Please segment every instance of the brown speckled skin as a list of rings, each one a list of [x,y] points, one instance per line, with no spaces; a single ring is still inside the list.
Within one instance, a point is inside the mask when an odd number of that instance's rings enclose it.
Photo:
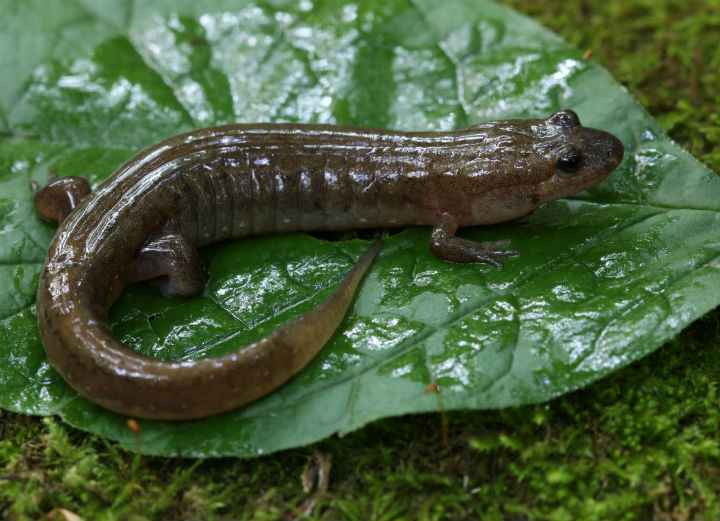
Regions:
[[[320,306],[245,349],[215,359],[181,362],[160,361],[142,356],[122,345],[113,335],[107,323],[107,310],[128,282],[163,276],[165,292],[178,296],[192,295],[202,288],[195,246],[228,239],[264,233],[414,225],[432,225],[431,249],[442,258],[458,262],[486,262],[500,266],[496,257],[517,253],[501,249],[506,243],[476,243],[454,237],[457,227],[495,223],[525,215],[543,203],[577,192],[601,181],[622,161],[623,147],[613,135],[581,126],[574,112],[564,110],[547,119],[497,121],[444,133],[413,133],[336,126],[279,124],[233,125],[203,129],[170,138],[135,155],[86,198],[87,184],[80,178],[59,178],[41,190],[35,185],[35,204],[44,216],[62,221],[50,249],[40,280],[37,303],[40,337],[51,362],[74,389],[97,404],[130,416],[167,420],[197,418],[236,408],[272,391],[301,369],[326,343],[344,316],[356,288],[380,247],[379,241],[363,257],[332,296]]]

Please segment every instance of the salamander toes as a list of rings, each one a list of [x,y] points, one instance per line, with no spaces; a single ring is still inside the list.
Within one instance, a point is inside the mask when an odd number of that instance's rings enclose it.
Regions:
[[[79,176],[70,176],[58,177],[51,169],[48,182],[43,188],[34,180],[30,181],[30,186],[33,192],[33,202],[38,212],[44,217],[61,223],[91,191],[87,179]]]

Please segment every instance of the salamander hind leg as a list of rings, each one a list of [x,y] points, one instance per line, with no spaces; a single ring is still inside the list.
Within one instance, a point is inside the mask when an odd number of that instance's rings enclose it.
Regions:
[[[46,218],[61,223],[72,211],[91,191],[87,178],[79,176],[68,176],[58,177],[55,171],[51,169],[47,183],[43,188],[36,181],[30,181],[30,185],[33,191],[33,202],[38,212]]]
[[[519,251],[505,249],[510,243],[509,239],[495,242],[477,242],[457,237],[455,233],[458,227],[454,220],[447,218],[433,228],[430,239],[430,246],[434,254],[444,260],[459,263],[486,263],[500,269],[502,265],[497,257],[514,256],[519,255]]]
[[[167,296],[179,298],[194,296],[202,292],[204,285],[204,281],[196,248],[182,235],[174,234],[168,234],[150,238],[136,255],[134,268],[130,282],[150,280]]]

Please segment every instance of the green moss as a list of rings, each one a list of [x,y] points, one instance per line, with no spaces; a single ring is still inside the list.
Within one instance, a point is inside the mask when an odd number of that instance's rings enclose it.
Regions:
[[[288,519],[304,499],[299,477],[313,450],[321,449],[334,455],[329,495],[322,497],[309,519],[716,519],[720,517],[720,402],[718,398],[720,314],[717,309],[650,356],[592,386],[546,404],[496,411],[449,413],[450,439],[463,477],[458,476],[444,445],[439,415],[420,415],[381,421],[341,439],[335,437],[313,446],[250,461],[228,459],[201,461],[148,458],[118,451],[112,444],[49,420],[0,412],[0,513],[12,520],[41,519],[54,508],[63,507],[87,519]],[[636,96],[672,136],[715,171],[720,170],[720,46],[716,45],[720,21],[720,2],[715,0],[693,3],[642,0],[591,2],[508,0],[509,4],[537,19],[583,49],[593,49],[593,56]]]

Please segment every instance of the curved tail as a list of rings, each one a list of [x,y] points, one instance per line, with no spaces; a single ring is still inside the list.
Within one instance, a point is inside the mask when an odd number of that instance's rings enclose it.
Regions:
[[[84,397],[102,406],[125,415],[154,420],[177,420],[199,418],[230,410],[253,401],[273,391],[304,367],[329,340],[347,312],[357,288],[382,246],[379,238],[363,255],[333,293],[319,305],[260,340],[234,352],[217,358],[177,362],[156,360],[139,354],[120,343],[113,335],[107,322],[106,302],[96,291],[86,269],[77,266],[57,271],[45,268],[42,274],[38,291],[38,319],[41,338],[50,361],[68,383]]]

